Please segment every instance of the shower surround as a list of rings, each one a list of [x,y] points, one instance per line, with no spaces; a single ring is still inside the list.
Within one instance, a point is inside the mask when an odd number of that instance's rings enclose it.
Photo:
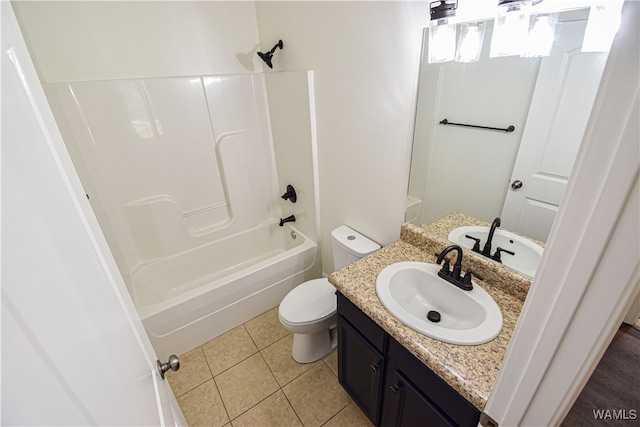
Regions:
[[[316,238],[316,189],[312,179],[302,179],[301,200],[294,205],[279,198],[288,181],[280,183],[276,157],[285,171],[293,168],[286,164],[294,160],[313,165],[312,159],[292,159],[288,152],[287,129],[294,131],[299,143],[312,152],[312,107],[309,103],[310,77],[306,72],[292,73],[154,78],[83,82],[46,85],[45,90],[68,148],[122,274],[160,357],[189,350],[278,304],[293,286],[319,274]],[[267,85],[278,101],[271,103],[283,148],[277,149],[272,134]],[[291,227],[278,227],[279,218],[294,213],[300,220]]]

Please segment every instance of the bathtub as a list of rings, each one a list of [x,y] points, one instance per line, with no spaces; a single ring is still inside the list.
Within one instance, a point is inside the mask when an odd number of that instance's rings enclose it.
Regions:
[[[318,276],[320,269],[316,264],[317,244],[288,224],[280,228],[276,223],[257,227],[229,237],[185,252],[138,266],[130,275],[133,298],[144,326],[160,359],[165,360],[171,354],[182,354],[276,306],[293,287],[305,281]]]

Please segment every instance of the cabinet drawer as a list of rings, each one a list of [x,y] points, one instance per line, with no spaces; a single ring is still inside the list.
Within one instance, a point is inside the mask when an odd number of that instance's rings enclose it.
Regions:
[[[370,342],[379,352],[384,353],[385,351],[385,342],[386,332],[365,314],[343,295],[339,292],[337,292],[337,300],[338,314],[344,318]]]

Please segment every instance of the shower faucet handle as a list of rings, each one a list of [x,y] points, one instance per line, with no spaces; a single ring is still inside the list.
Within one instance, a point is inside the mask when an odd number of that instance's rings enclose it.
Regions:
[[[285,194],[281,195],[282,199],[286,200],[290,200],[292,203],[296,203],[297,199],[296,191],[292,185],[287,185]]]

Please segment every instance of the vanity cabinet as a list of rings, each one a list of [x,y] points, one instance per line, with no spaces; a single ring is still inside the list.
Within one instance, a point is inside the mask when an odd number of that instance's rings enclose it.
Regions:
[[[340,383],[369,418],[377,426],[477,426],[480,414],[478,410],[381,328],[343,295],[338,292],[338,362]]]
[[[388,338],[386,332],[381,328],[341,294],[338,293],[338,371],[339,382],[374,424],[378,425],[382,396],[382,390],[385,368],[385,354]]]

